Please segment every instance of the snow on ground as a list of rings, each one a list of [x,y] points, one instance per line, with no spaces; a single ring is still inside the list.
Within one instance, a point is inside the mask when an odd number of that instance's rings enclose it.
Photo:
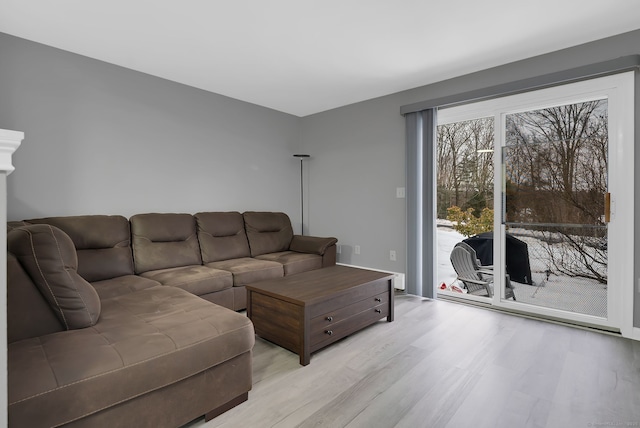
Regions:
[[[523,303],[602,317],[607,317],[607,290],[605,285],[593,280],[551,274],[548,279],[545,272],[549,264],[544,257],[544,243],[532,237],[516,236],[528,244],[532,277],[534,286],[512,282],[517,301]],[[449,256],[455,244],[466,238],[439,219],[437,226],[437,281],[438,286],[443,283],[450,285],[454,283],[461,286],[463,285],[456,282],[456,274],[449,260]]]
[[[439,285],[443,283],[450,286],[456,279],[457,275],[450,261],[449,257],[452,250],[455,245],[465,239],[465,236],[456,231],[452,228],[444,227],[440,227],[438,224],[437,231],[437,284]]]

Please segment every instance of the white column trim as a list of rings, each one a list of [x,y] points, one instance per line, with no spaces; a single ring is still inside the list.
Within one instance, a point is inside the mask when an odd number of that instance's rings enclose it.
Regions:
[[[3,345],[0,346],[0,367],[2,367],[0,375],[0,381],[3,389],[2,398],[0,402],[0,425],[4,426],[8,426],[8,397],[7,393],[8,385],[7,345],[7,299],[6,226],[0,227],[0,241],[4,243],[0,247],[0,268],[0,341]],[[20,145],[24,137],[23,132],[0,129],[0,180],[1,184],[0,193],[0,224],[6,224],[7,218],[6,177],[15,169],[12,163],[12,155]]]
[[[4,172],[8,175],[15,170],[15,168],[12,163],[12,155],[19,146],[24,138],[24,132],[0,129],[0,172]]]

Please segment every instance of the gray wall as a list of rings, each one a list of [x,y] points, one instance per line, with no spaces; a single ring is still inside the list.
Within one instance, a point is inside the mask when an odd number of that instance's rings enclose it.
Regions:
[[[25,131],[25,139],[13,158],[16,171],[8,177],[8,219],[12,220],[44,216],[91,214],[97,213],[129,215],[145,212],[187,212],[229,210],[276,210],[288,212],[298,231],[300,219],[299,165],[293,157],[300,145],[300,118],[239,101],[0,33],[0,128]]]
[[[422,87],[305,117],[302,121],[303,150],[314,157],[309,163],[309,231],[310,235],[331,233],[337,236],[344,247],[339,261],[405,273],[406,255],[406,213],[404,201],[396,198],[396,187],[405,186],[405,161],[404,120],[399,114],[400,106],[554,72],[629,55],[640,54],[640,30],[618,36],[490,69]],[[640,296],[636,289],[635,310],[635,325],[640,327]],[[397,262],[389,261],[390,249],[398,250]],[[635,141],[640,142],[640,121],[636,121]],[[354,245],[361,245],[361,255],[352,254]],[[640,194],[640,174],[636,175],[636,192]],[[640,225],[636,224],[636,243],[640,242]],[[636,94],[640,94],[640,80],[636,79]],[[640,107],[636,107],[636,116],[640,115]],[[640,216],[640,207],[636,207],[636,215]],[[636,96],[636,106],[640,97]]]

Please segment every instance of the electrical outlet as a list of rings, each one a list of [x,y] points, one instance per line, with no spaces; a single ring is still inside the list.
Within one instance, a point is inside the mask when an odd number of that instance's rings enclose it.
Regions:
[[[356,254],[360,254],[360,247],[359,245],[355,245],[354,248],[354,253]]]
[[[394,250],[390,250],[390,260],[392,261],[396,261],[396,251]]]
[[[405,188],[403,187],[398,187],[396,190],[396,197],[399,198],[405,198]]]

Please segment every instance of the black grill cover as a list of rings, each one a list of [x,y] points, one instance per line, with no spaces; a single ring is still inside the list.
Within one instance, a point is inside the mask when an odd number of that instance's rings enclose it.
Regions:
[[[509,234],[506,234],[506,270],[509,275],[511,280],[523,284],[533,285],[529,260],[528,247],[526,243]],[[486,232],[463,240],[475,250],[482,265],[493,265],[493,232]]]

